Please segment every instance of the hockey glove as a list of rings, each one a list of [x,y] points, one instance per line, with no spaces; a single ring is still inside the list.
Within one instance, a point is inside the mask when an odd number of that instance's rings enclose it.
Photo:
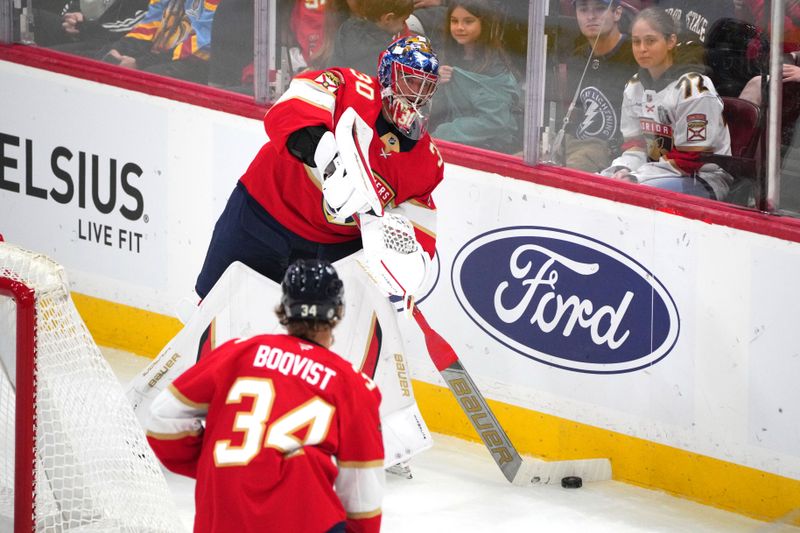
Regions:
[[[357,213],[366,213],[371,211],[379,215],[383,215],[383,206],[378,196],[375,179],[371,170],[368,157],[369,145],[373,135],[372,129],[364,122],[352,108],[348,108],[339,119],[335,133],[325,132],[316,149],[314,159],[323,181],[322,190],[326,205],[336,221],[342,222]]]
[[[386,213],[382,218],[364,214],[360,217],[362,239],[364,254],[360,262],[372,280],[385,295],[401,296],[406,309],[411,308],[411,298],[423,287],[430,265],[430,258],[420,245],[416,239],[414,229],[409,219],[401,215]]]

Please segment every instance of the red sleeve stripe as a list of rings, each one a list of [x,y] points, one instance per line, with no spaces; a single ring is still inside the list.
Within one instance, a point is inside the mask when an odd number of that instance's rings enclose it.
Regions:
[[[646,147],[646,141],[642,138],[638,137],[632,139],[626,140],[622,145],[621,149],[623,152],[632,149],[639,149],[644,151]]]
[[[200,403],[192,401],[188,398],[174,386],[174,384],[168,385],[168,389],[173,396],[181,403],[192,408],[204,410],[207,410],[209,405],[208,403]]]

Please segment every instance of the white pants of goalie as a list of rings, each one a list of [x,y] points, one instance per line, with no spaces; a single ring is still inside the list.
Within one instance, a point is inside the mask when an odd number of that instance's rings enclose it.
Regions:
[[[431,447],[433,443],[430,434],[414,399],[409,370],[397,322],[397,311],[368,278],[356,260],[357,254],[337,262],[335,266],[345,288],[345,316],[333,332],[335,340],[331,349],[374,379],[380,388],[383,400],[380,408],[386,467],[408,460],[412,456]],[[178,334],[172,339],[151,364],[130,382],[127,394],[140,420],[144,423],[149,415],[149,406],[156,395],[185,370],[194,364],[201,337],[211,324],[211,346],[215,347],[232,338],[243,338],[264,333],[277,333],[283,331],[273,311],[281,298],[281,286],[237,261],[228,268]]]

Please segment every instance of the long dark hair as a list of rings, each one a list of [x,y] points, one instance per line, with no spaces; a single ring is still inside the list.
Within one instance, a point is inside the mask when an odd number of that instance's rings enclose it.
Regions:
[[[501,43],[502,27],[497,15],[498,9],[488,0],[451,0],[445,17],[444,36],[444,44],[442,52],[442,59],[444,63],[458,65],[464,58],[464,48],[453,39],[450,29],[450,19],[453,12],[459,6],[480,20],[481,24],[481,31],[477,44],[477,52],[478,66],[475,72],[482,73],[488,70],[492,64],[500,62],[510,69],[512,68]]]
[[[672,35],[678,35],[680,30],[679,25],[671,15],[662,9],[654,7],[650,7],[639,12],[634,18],[631,25],[631,29],[638,21],[643,20],[649,23],[652,28],[663,35],[668,42]]]

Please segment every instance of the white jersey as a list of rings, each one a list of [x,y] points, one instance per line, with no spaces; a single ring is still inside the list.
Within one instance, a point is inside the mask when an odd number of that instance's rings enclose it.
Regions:
[[[719,200],[727,194],[732,177],[715,164],[702,164],[697,158],[703,153],[731,155],[730,136],[722,115],[723,103],[710,79],[696,72],[677,71],[674,66],[656,81],[652,80],[646,71],[641,71],[632,78],[625,87],[621,115],[621,128],[624,138],[623,151],[602,174],[609,175],[623,167],[631,170],[641,184],[656,178],[679,177],[695,177],[703,181]]]

